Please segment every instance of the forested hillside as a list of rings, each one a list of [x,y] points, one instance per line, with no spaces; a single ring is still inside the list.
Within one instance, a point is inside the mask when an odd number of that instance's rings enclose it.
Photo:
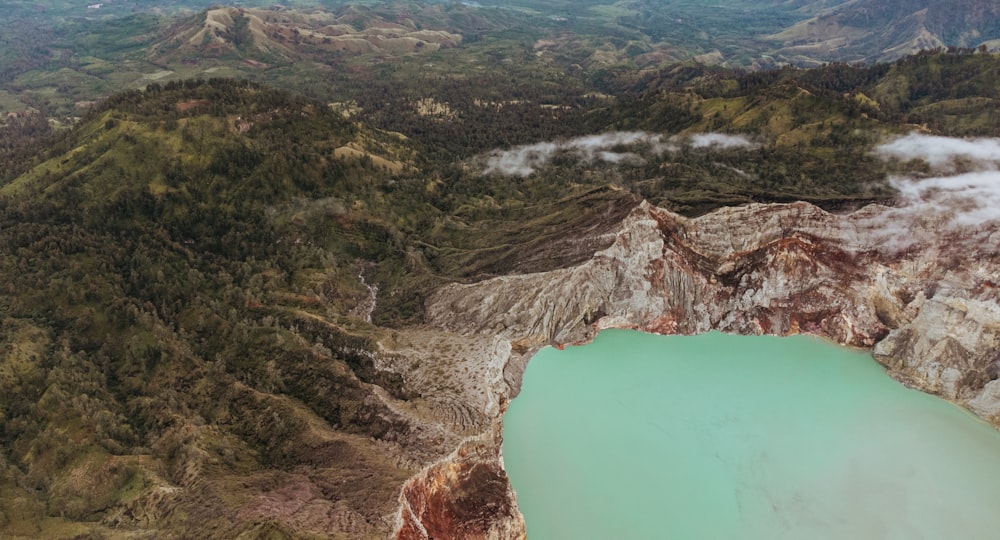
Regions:
[[[378,368],[375,340],[422,321],[425,295],[444,283],[563,267],[586,259],[642,197],[689,214],[747,201],[813,200],[831,210],[893,200],[885,175],[912,165],[875,159],[870,150],[886,136],[917,130],[956,135],[995,135],[999,60],[989,54],[939,51],[885,65],[744,73],[689,64],[653,72],[609,70],[567,82],[543,76],[527,87],[485,73],[444,79],[430,72],[400,87],[358,79],[354,106],[315,100],[242,80],[220,79],[162,83],[115,95],[88,110],[72,128],[54,128],[29,115],[3,128],[0,188],[0,322],[0,424],[5,442],[0,464],[0,531],[11,536],[56,537],[129,531],[139,536],[217,537],[321,535],[309,526],[267,512],[290,494],[274,490],[291,483],[327,502],[308,515],[351,538],[378,536],[389,528],[400,484],[414,473],[427,433],[398,410],[425,403],[399,374]],[[512,173],[502,165],[520,145],[544,144],[547,154]]]
[[[166,531],[173,535],[232,537],[260,526],[259,520],[234,516],[233,504],[247,504],[283,471],[315,465],[308,482],[328,485],[373,524],[392,508],[365,503],[373,495],[385,506],[408,472],[396,466],[369,440],[394,440],[401,434],[383,405],[371,402],[364,384],[376,383],[404,398],[397,376],[377,371],[363,352],[369,347],[365,331],[352,332],[338,326],[368,292],[356,276],[363,272],[375,280],[372,264],[394,257],[389,225],[379,222],[374,189],[408,164],[404,145],[360,130],[322,106],[279,92],[228,81],[174,85],[115,96],[48,148],[47,159],[0,190],[0,254],[4,404],[3,528],[10,534],[52,536],[108,526]],[[313,443],[302,439],[319,422],[324,437]],[[361,487],[349,478],[369,477]]]

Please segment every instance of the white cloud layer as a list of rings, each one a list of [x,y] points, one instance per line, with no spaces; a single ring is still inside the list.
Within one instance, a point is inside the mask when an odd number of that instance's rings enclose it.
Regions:
[[[1000,220],[1000,170],[971,172],[950,176],[943,176],[916,180],[911,178],[899,177],[890,178],[890,182],[900,193],[901,199],[907,207],[939,214],[948,218],[953,225],[962,226],[975,226]]]
[[[1000,139],[985,138],[975,139],[962,139],[924,135],[914,133],[888,142],[876,148],[876,153],[883,157],[907,160],[919,159],[930,165],[933,176],[925,178],[899,176],[890,178],[890,184],[900,192],[899,215],[907,214],[924,220],[935,219],[945,226],[968,228],[1000,221]]]
[[[715,133],[704,133],[691,136],[689,144],[693,148],[736,149],[747,149],[757,146],[744,136]]]
[[[911,133],[879,146],[876,150],[878,154],[884,157],[891,157],[907,160],[919,159],[936,168],[952,166],[957,160],[991,164],[995,167],[1000,161],[1000,139],[983,138],[975,139],[962,139]]]
[[[636,152],[622,150],[631,147],[647,146],[656,154],[678,151],[684,143],[692,148],[716,150],[745,149],[757,146],[744,136],[713,133],[692,135],[688,140],[675,137],[665,140],[662,135],[636,131],[625,132],[611,132],[587,136],[556,142],[545,142],[515,147],[511,149],[493,151],[487,156],[484,174],[498,174],[508,176],[528,176],[545,165],[559,152],[567,152],[586,162],[602,161],[607,163],[640,164],[644,161]]]

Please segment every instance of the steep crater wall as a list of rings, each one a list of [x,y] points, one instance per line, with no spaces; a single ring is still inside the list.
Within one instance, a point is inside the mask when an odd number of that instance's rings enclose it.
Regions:
[[[409,480],[401,492],[397,538],[523,538],[525,529],[504,471],[500,450],[503,410],[518,393],[528,358],[542,346],[585,343],[602,328],[632,328],[663,334],[692,334],[715,330],[743,334],[817,334],[846,345],[870,349],[891,375],[908,385],[950,399],[1000,427],[1000,306],[996,289],[1000,268],[1000,233],[995,223],[954,228],[946,215],[910,216],[875,204],[846,215],[833,215],[807,203],[726,208],[691,220],[643,203],[624,220],[612,245],[578,266],[547,272],[499,277],[473,284],[443,286],[425,305],[431,330],[461,340],[492,340],[491,353],[465,359],[474,368],[465,375],[479,381],[453,393],[455,402],[482,403],[482,429],[469,431],[456,450]]]

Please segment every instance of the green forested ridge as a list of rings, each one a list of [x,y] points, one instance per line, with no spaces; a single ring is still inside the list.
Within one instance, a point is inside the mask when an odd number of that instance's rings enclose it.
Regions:
[[[115,97],[55,143],[47,160],[0,190],[0,329],[6,398],[2,406],[5,468],[0,506],[3,528],[12,535],[63,535],[84,530],[68,522],[141,527],[129,506],[164,484],[188,487],[209,480],[190,497],[166,502],[169,517],[154,527],[174,535],[230,537],[255,524],[233,519],[232,501],[246,501],[283,472],[314,463],[312,478],[389,500],[406,474],[367,448],[369,436],[389,441],[401,435],[367,396],[366,383],[375,383],[405,398],[398,376],[375,370],[365,351],[371,330],[349,331],[336,324],[366,292],[358,281],[359,259],[384,260],[388,227],[372,214],[355,214],[337,196],[365,190],[387,176],[366,158],[332,158],[333,151],[351,140],[367,145],[385,144],[320,106],[283,93],[229,81],[173,85]],[[317,447],[303,442],[301,435],[315,415],[343,437]],[[294,224],[315,204],[330,250]],[[362,507],[367,495],[332,490],[331,497],[354,498]],[[349,479],[359,474],[375,478],[361,488]],[[367,508],[371,520],[390,509]],[[238,117],[252,124],[242,135]],[[181,113],[178,105],[198,102]]]
[[[233,538],[239,534],[304,534],[271,521],[237,516],[237,512],[294,474],[306,476],[331,501],[341,500],[376,528],[391,510],[397,488],[414,471],[401,468],[381,448],[408,444],[409,427],[370,394],[374,383],[399,399],[417,398],[396,374],[377,370],[367,354],[380,330],[351,312],[369,295],[357,274],[383,290],[374,318],[380,325],[419,321],[421,293],[443,281],[517,269],[519,258],[542,269],[579,260],[589,252],[547,252],[544,239],[565,236],[565,227],[610,228],[636,201],[621,190],[564,189],[560,199],[517,211],[523,222],[499,223],[503,211],[476,202],[479,195],[470,192],[450,216],[433,204],[435,197],[407,139],[352,123],[324,104],[244,82],[213,80],[172,83],[117,95],[89,113],[74,129],[59,133],[26,172],[0,186],[0,382],[7,393],[0,414],[5,442],[0,490],[0,528],[9,535],[62,537],[120,529],[172,536]],[[496,219],[492,234],[502,245],[468,233]]]
[[[599,245],[575,240],[610,230],[643,198],[691,214],[749,201],[811,200],[832,209],[891,199],[885,173],[908,165],[875,160],[870,149],[886,135],[918,129],[949,135],[997,135],[998,57],[940,50],[885,65],[746,73],[687,64],[654,72],[616,70],[582,73],[565,81],[546,71],[531,78],[533,59],[504,69],[514,78],[475,72],[446,77],[376,67],[355,81],[357,111],[246,81],[227,79],[175,81],[117,94],[90,109],[73,128],[54,130],[31,114],[8,126],[0,142],[4,166],[0,182],[0,423],[0,529],[5,535],[68,537],[115,528],[173,536],[229,538],[245,534],[301,535],[286,524],[237,514],[257,496],[297,473],[374,524],[390,511],[400,483],[413,472],[388,457],[384,447],[410,444],[406,424],[370,394],[376,384],[401,401],[420,398],[397,374],[378,370],[367,352],[391,327],[420,323],[425,294],[443,283],[561,267],[587,259]],[[565,152],[526,178],[481,173],[483,154],[493,149],[614,130],[641,130],[677,138],[678,150],[659,154],[647,145],[630,148],[644,159],[629,165],[590,163]],[[742,134],[759,144],[755,148],[708,152],[684,144],[683,136],[703,132]],[[358,276],[380,288],[371,324],[357,310],[370,294]]]

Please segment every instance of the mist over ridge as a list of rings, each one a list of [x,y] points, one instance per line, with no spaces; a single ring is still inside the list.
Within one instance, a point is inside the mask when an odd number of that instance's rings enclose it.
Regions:
[[[879,145],[875,150],[880,156],[906,160],[922,161],[930,166],[930,174],[919,176],[892,175],[889,183],[899,192],[902,204],[921,212],[938,213],[949,216],[951,223],[958,226],[976,226],[1000,220],[1000,138],[958,138],[912,133]]]
[[[612,164],[635,165],[643,163],[640,150],[656,156],[681,150],[685,146],[695,149],[716,150],[750,149],[759,146],[746,136],[718,133],[701,133],[688,136],[667,136],[644,132],[607,132],[599,134],[583,136],[567,140],[529,144],[505,150],[494,150],[487,155],[483,174],[494,174],[526,177],[550,163],[557,153],[566,152],[585,162],[599,161]],[[630,146],[634,151],[622,151]]]

